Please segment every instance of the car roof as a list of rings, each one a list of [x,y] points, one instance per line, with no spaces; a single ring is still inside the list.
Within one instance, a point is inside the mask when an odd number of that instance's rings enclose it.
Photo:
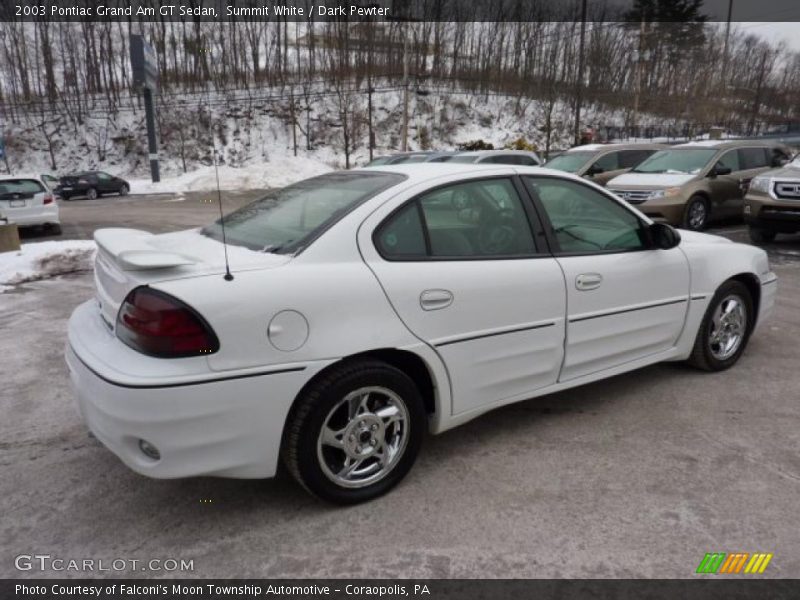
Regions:
[[[773,141],[737,139],[739,140],[704,140],[688,142],[674,146],[676,148],[684,148],[688,147],[720,149],[736,148],[741,147],[770,147],[783,145],[781,143]]]
[[[0,181],[16,180],[21,179],[32,179],[37,181],[43,183],[41,174],[21,173],[23,174],[11,174],[13,175],[5,174],[0,174]]]
[[[596,144],[587,144],[573,147],[564,151],[564,153],[585,152],[593,152],[618,150],[661,149],[669,148],[670,146],[666,144],[645,142],[641,143],[618,143]]]
[[[570,179],[578,181],[586,181],[581,178],[572,174],[557,170],[544,167],[515,165],[471,163],[459,163],[445,162],[443,163],[423,163],[388,165],[384,165],[354,169],[355,172],[362,171],[372,173],[378,171],[406,175],[405,185],[413,185],[452,175],[462,174],[467,175],[486,173],[496,173],[503,170],[508,176],[516,173],[525,174],[550,175],[565,179]]]
[[[509,149],[495,149],[493,150],[477,150],[471,151],[467,150],[461,151],[456,151],[456,155],[467,155],[484,156],[504,154],[512,154],[533,155],[537,152],[532,151]]]

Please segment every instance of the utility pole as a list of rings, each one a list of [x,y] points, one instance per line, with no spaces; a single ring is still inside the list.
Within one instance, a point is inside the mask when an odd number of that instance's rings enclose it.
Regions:
[[[644,48],[645,24],[644,11],[642,11],[640,26],[638,49],[637,53],[635,90],[633,114],[632,124],[632,128],[635,132],[638,127],[638,118],[641,90],[642,67]]]
[[[409,53],[409,37],[408,33],[409,23],[405,21],[404,28],[403,72],[404,103],[403,112],[402,145],[402,152],[408,151],[408,132],[409,110],[409,67],[408,63]]]
[[[576,93],[575,115],[574,134],[574,144],[578,145],[580,141],[580,119],[581,113],[582,93],[584,82],[584,56],[585,36],[587,12],[587,0],[582,0],[580,37],[579,50],[578,75],[578,83]]]

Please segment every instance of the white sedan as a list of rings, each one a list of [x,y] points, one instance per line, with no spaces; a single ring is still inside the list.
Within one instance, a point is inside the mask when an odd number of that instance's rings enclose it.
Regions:
[[[406,475],[417,455],[425,430],[438,434],[499,406],[574,387],[662,361],[686,361],[706,370],[725,370],[739,359],[751,334],[773,308],[777,285],[764,250],[653,222],[600,187],[575,176],[542,168],[445,164],[382,167],[327,174],[286,187],[227,216],[224,223],[231,274],[226,276],[222,222],[197,230],[156,235],[131,229],[97,230],[96,297],[78,307],[71,317],[66,355],[83,416],[92,432],[130,468],[149,477],[168,478],[204,475],[249,478],[273,477],[280,458],[303,487],[328,501],[356,503],[386,492]]]

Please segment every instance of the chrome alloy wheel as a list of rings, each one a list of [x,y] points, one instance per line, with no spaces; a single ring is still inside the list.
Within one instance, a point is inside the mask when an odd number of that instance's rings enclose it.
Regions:
[[[397,465],[405,450],[409,435],[409,417],[408,410],[402,398],[390,389],[375,386],[361,388],[346,395],[328,414],[322,426],[317,442],[317,455],[322,472],[335,484],[348,488],[360,488],[370,485],[383,478]]]
[[[717,360],[726,360],[735,354],[743,343],[747,329],[747,312],[743,300],[737,295],[732,294],[725,297],[717,306],[712,317],[708,341],[711,353]]]
[[[705,203],[701,201],[694,201],[689,209],[688,219],[690,227],[694,230],[701,228],[705,224],[707,217],[707,209]]]

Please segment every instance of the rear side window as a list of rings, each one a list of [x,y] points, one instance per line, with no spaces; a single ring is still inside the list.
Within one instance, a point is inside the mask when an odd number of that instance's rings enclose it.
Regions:
[[[738,150],[740,167],[743,170],[767,167],[770,162],[768,158],[768,149],[764,148],[742,148]]]
[[[630,169],[638,165],[655,152],[652,150],[628,150],[619,152],[619,169]]]
[[[0,200],[4,196],[9,195],[9,196],[17,194],[31,195],[47,191],[40,182],[32,179],[4,179],[0,181]]]
[[[496,179],[477,180],[451,185],[427,192],[405,206],[380,226],[375,235],[375,242],[380,254],[391,260],[411,260],[427,257],[442,259],[458,259],[513,258],[536,254],[534,241],[527,215],[511,179]]]

